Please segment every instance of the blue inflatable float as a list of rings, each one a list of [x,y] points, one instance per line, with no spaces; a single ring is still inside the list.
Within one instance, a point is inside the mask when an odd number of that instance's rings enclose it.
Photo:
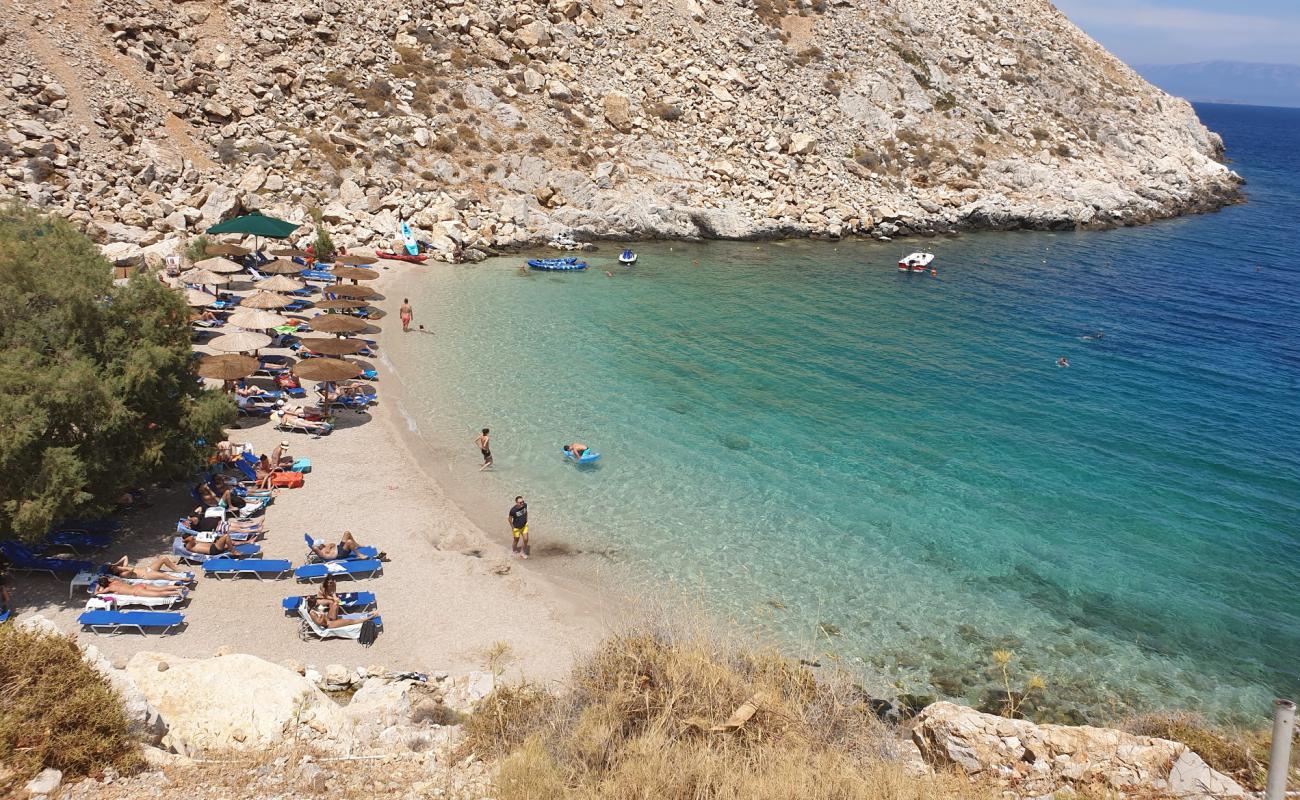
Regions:
[[[557,271],[567,271],[582,270],[587,268],[588,264],[572,257],[567,258],[547,259],[531,259],[526,262],[529,267],[540,270]]]
[[[600,459],[600,454],[589,449],[585,451],[581,457],[577,459],[570,451],[562,450],[562,454],[567,460],[575,462],[579,464],[587,464],[592,463]]]

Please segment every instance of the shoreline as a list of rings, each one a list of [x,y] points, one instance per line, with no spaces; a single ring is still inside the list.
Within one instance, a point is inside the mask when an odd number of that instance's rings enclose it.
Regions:
[[[200,577],[189,600],[177,608],[186,617],[186,628],[170,636],[101,636],[79,630],[76,620],[88,595],[69,592],[68,576],[15,575],[11,581],[18,620],[41,613],[84,645],[93,644],[112,661],[123,661],[141,650],[204,658],[218,652],[244,652],[275,662],[289,661],[322,667],[330,663],[381,665],[398,670],[468,672],[495,661],[506,677],[550,681],[565,678],[573,659],[596,643],[609,626],[611,604],[539,569],[520,569],[503,544],[478,525],[445,491],[403,434],[392,387],[398,382],[383,360],[384,344],[401,330],[393,313],[379,335],[380,400],[363,424],[352,412],[342,412],[329,436],[317,438],[274,430],[267,420],[241,418],[229,439],[268,453],[281,439],[290,442],[290,454],[311,459],[313,468],[302,488],[282,491],[265,513],[268,532],[262,541],[263,558],[284,558],[297,566],[304,562],[303,532],[330,538],[351,529],[361,542],[387,551],[390,558],[381,576],[339,586],[341,591],[374,591],[385,629],[369,649],[341,640],[301,642],[297,635],[298,623],[280,609],[280,598],[310,593],[315,587],[291,580],[219,579]],[[149,490],[148,506],[124,515],[124,534],[110,550],[85,557],[98,563],[126,554],[136,563],[169,553],[176,519],[193,505],[187,482]],[[387,289],[400,268],[390,266],[373,284],[391,302]],[[453,539],[466,545],[442,550],[439,543]]]

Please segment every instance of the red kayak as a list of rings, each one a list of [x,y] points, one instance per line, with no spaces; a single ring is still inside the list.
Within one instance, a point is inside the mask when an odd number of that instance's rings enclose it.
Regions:
[[[430,257],[426,255],[411,255],[404,253],[398,253],[379,250],[374,251],[377,257],[385,259],[403,261],[413,263],[423,263]]]

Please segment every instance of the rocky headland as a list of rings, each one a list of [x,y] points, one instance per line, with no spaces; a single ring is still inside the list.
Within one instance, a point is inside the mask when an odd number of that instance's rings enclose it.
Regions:
[[[385,246],[403,218],[447,260],[476,259],[495,250],[535,244],[562,230],[593,238],[719,238],[884,236],[968,229],[1070,229],[1125,225],[1216,208],[1237,199],[1240,179],[1222,164],[1222,140],[1199,123],[1190,105],[1151,86],[1075,27],[1046,0],[857,3],[846,0],[460,0],[283,3],[146,0],[14,1],[0,8],[0,158],[0,191],[74,220],[114,254],[173,251],[181,239],[240,211],[259,210],[302,222],[317,207],[340,243]]]

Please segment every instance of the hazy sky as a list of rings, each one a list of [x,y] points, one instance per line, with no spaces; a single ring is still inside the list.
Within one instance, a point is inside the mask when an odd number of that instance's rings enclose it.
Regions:
[[[1300,64],[1300,0],[1054,0],[1057,7],[1093,37],[1130,64],[1188,63],[1211,60],[1229,60]]]

